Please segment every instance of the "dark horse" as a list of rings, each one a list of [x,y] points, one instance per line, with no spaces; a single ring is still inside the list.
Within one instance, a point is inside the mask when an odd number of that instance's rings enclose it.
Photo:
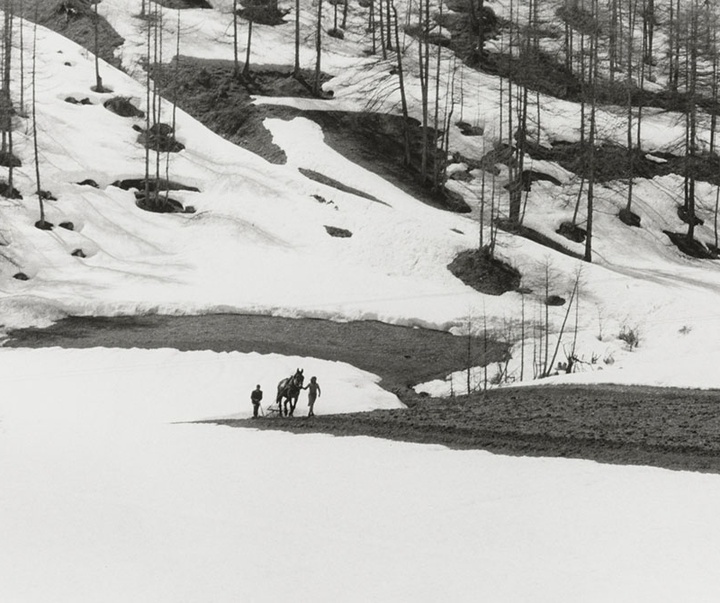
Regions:
[[[282,414],[283,410],[282,402],[284,398],[284,416],[292,416],[299,398],[300,391],[303,385],[304,377],[302,369],[297,369],[294,375],[288,378],[281,380],[278,384],[278,391],[276,401],[278,405],[278,409]],[[288,402],[290,405],[288,413]]]

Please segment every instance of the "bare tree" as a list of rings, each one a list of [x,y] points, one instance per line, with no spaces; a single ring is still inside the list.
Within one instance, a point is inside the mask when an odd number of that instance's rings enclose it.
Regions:
[[[294,36],[295,34],[294,45],[294,64],[293,75],[296,79],[300,74],[300,0],[295,0],[295,29]]]
[[[99,66],[99,21],[98,6],[99,2],[95,2],[94,5],[93,26],[94,36],[94,58],[96,81],[94,89],[95,91],[100,93],[104,92]]]
[[[696,219],[695,210],[695,178],[691,168],[695,164],[694,160],[697,154],[697,89],[698,69],[697,65],[698,53],[699,18],[700,12],[697,0],[691,0],[690,13],[687,23],[688,57],[687,85],[688,93],[688,110],[686,114],[686,143],[685,166],[685,210],[688,227],[686,236],[691,242],[694,238],[694,231]]]
[[[588,179],[586,232],[584,258],[586,262],[592,262],[592,249],[594,206],[595,164],[596,124],[597,89],[599,31],[598,8],[598,0],[591,0],[592,20],[592,28],[590,58],[590,108],[588,150]]]
[[[249,17],[248,22],[248,29],[246,51],[246,55],[242,73],[245,78],[249,77],[250,73],[250,68],[251,46],[252,41],[253,19]]]
[[[403,162],[406,167],[409,167],[411,163],[411,149],[409,123],[409,115],[404,76],[402,47],[400,42],[397,10],[393,3],[392,12],[394,19],[394,28],[396,48],[397,69],[401,99],[401,108],[403,119],[403,137],[404,155]]]
[[[421,155],[421,178],[423,182],[427,179],[428,171],[429,119],[429,88],[430,66],[430,50],[429,46],[430,18],[429,0],[420,0],[419,5],[420,34],[418,42],[419,44],[419,73],[421,93],[421,109],[422,113],[421,124],[421,134],[422,138]]]
[[[32,132],[36,182],[40,216],[39,220],[35,224],[36,227],[45,230],[51,229],[52,225],[45,219],[44,196],[41,184],[41,175],[39,159],[37,116],[36,108],[37,104],[36,86],[37,58],[37,21],[38,13],[36,4],[35,19],[33,34],[31,83],[32,105]]]
[[[321,94],[321,66],[322,44],[322,16],[323,4],[322,0],[318,0],[316,28],[316,57],[315,72],[313,88],[315,95],[320,96]]]
[[[236,78],[240,75],[238,44],[238,0],[233,0],[233,9],[232,7],[233,15],[233,73]]]

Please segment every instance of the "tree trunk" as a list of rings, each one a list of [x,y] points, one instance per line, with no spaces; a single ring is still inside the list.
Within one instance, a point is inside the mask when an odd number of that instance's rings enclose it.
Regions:
[[[634,164],[633,141],[633,86],[632,82],[633,68],[633,34],[635,23],[635,17],[637,5],[637,0],[629,6],[628,25],[627,71],[627,105],[628,109],[627,116],[627,148],[628,170],[628,191],[627,196],[626,211],[630,213],[633,199],[634,175]]]
[[[36,102],[36,73],[37,51],[37,25],[38,11],[36,4],[35,17],[36,17],[33,29],[32,69],[32,80],[31,84],[32,104],[32,130],[37,194],[39,205],[40,218],[38,224],[41,228],[46,225],[45,218],[44,204],[41,183],[41,176],[39,162],[39,157],[37,127]]]
[[[402,55],[399,34],[399,26],[396,6],[395,8],[394,4],[392,8],[394,20],[394,30],[396,47],[397,67],[401,99],[401,107],[403,119],[403,139],[404,153],[403,162],[405,167],[409,167],[411,163],[411,150],[409,126],[409,116],[407,99],[405,85]]]
[[[419,9],[420,11],[420,21],[422,25],[422,34],[419,40],[419,58],[422,116],[422,123],[421,136],[422,140],[421,155],[421,175],[422,183],[426,181],[428,174],[428,132],[429,110],[429,68],[430,54],[428,38],[429,30],[429,0],[425,0],[424,6],[421,0]]]
[[[240,75],[239,60],[238,37],[238,27],[237,0],[233,0],[233,68],[233,72],[235,79]]]
[[[95,91],[100,93],[104,92],[102,81],[99,68],[99,21],[98,6],[99,2],[95,2],[94,7],[94,16],[93,20],[94,36],[94,52],[95,56],[94,60],[95,66],[95,72],[96,78]]]
[[[316,28],[316,59],[315,72],[314,85],[313,89],[316,96],[321,96],[321,64],[322,42],[322,7],[323,5],[322,0],[318,0],[318,4]]]
[[[691,17],[689,26],[690,30],[688,38],[690,59],[689,60],[689,89],[688,144],[687,152],[691,165],[686,167],[686,176],[688,183],[686,204],[688,224],[687,238],[690,242],[694,240],[695,217],[695,178],[691,170],[694,165],[694,159],[697,153],[697,100],[696,96],[697,86],[697,71],[699,20],[697,0],[692,0],[691,11]]]
[[[11,77],[12,55],[13,33],[14,5],[12,0],[6,0],[5,8],[7,29],[4,37],[6,41],[7,49],[5,53],[4,91],[5,97],[5,106],[7,110],[7,150],[9,155],[8,170],[8,195],[12,196],[14,170],[13,161],[13,133],[12,120],[13,110],[11,94]]]
[[[300,0],[295,0],[295,28],[294,51],[294,66],[293,75],[296,79],[300,74]]]
[[[591,39],[590,84],[590,127],[588,143],[589,149],[587,215],[584,260],[592,263],[592,245],[594,210],[595,159],[596,129],[597,74],[598,68],[598,47],[599,41],[598,12],[598,0],[592,0],[592,7],[593,29]]]
[[[248,30],[246,52],[245,62],[243,68],[242,74],[245,78],[249,77],[250,73],[250,63],[251,49],[252,37],[253,21],[251,18],[248,22]]]
[[[154,111],[151,102],[151,79],[150,75],[151,53],[152,28],[149,20],[145,22],[147,30],[146,66],[146,79],[145,83],[146,91],[146,129],[145,133],[146,137],[145,146],[145,171],[144,188],[145,202],[149,204],[150,196],[150,146],[149,142],[151,123],[151,111]]]

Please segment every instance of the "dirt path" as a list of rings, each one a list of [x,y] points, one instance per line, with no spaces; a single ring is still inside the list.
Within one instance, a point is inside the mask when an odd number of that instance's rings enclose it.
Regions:
[[[204,350],[272,353],[313,357],[321,359],[346,362],[380,376],[384,388],[395,393],[407,403],[412,403],[414,396],[408,386],[438,378],[468,366],[468,340],[445,332],[392,325],[371,321],[341,323],[316,319],[293,319],[263,316],[222,314],[199,316],[154,316],[107,318],[68,318],[46,329],[26,329],[10,332],[7,347],[50,347],[83,348],[92,347],[151,348],[170,347],[182,350]],[[506,354],[506,346],[501,343],[489,342],[485,356],[481,339],[475,337],[471,345],[471,365],[476,366],[499,360]]]

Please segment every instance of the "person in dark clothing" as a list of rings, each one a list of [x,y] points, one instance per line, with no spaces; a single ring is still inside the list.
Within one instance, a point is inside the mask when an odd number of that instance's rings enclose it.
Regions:
[[[259,409],[260,403],[263,397],[263,393],[259,384],[258,383],[255,390],[252,391],[251,396],[251,401],[253,405],[253,418],[257,418]]]
[[[316,398],[320,396],[321,392],[319,384],[317,381],[315,376],[313,376],[307,386],[303,387],[303,389],[309,389],[308,396],[308,403],[309,409],[308,416],[314,416],[314,412],[313,409]]]

